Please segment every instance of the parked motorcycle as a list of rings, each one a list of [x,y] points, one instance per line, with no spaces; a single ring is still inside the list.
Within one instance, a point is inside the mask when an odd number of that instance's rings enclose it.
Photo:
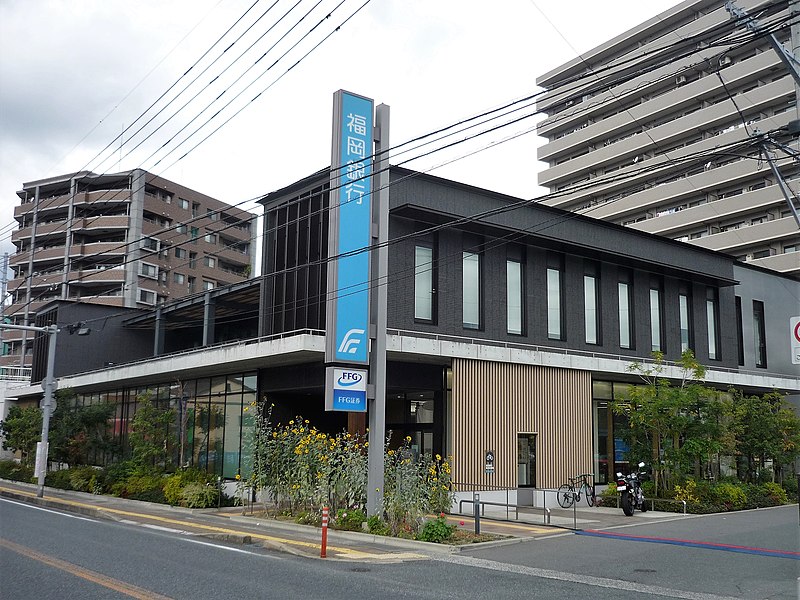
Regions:
[[[632,516],[636,508],[645,513],[647,509],[641,483],[647,473],[642,470],[646,463],[640,462],[638,466],[639,470],[624,476],[621,472],[617,472],[617,490],[620,494],[620,504],[626,516]]]

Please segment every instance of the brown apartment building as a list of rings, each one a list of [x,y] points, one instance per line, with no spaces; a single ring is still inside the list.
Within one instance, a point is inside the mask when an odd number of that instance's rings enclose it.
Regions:
[[[13,212],[19,228],[11,236],[17,252],[8,261],[14,277],[7,283],[11,304],[5,307],[6,322],[20,325],[33,323],[38,309],[56,298],[131,308],[148,308],[163,302],[244,280],[255,270],[255,215],[140,169],[115,174],[75,173],[26,183],[18,193],[20,203]],[[3,330],[3,350],[0,366],[29,365],[33,335],[19,330]]]

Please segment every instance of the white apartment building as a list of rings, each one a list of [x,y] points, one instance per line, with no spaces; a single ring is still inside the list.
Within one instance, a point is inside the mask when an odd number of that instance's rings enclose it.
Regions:
[[[800,275],[800,231],[761,147],[759,131],[777,144],[768,147],[778,169],[795,196],[800,192],[797,133],[790,133],[790,123],[798,119],[795,82],[766,37],[750,30],[744,22],[733,20],[722,0],[688,0],[539,77],[537,83],[547,91],[537,101],[537,108],[548,116],[538,125],[538,133],[547,140],[538,150],[538,159],[548,164],[539,174],[539,183],[551,192],[546,204],[733,255],[740,260],[790,275]],[[737,0],[736,5],[757,19],[762,31],[772,31],[779,42],[790,48],[789,1]]]

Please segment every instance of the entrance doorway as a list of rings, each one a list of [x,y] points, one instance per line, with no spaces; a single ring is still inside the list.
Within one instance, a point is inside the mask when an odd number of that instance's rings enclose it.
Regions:
[[[517,437],[517,457],[518,487],[536,487],[536,442],[537,434],[533,433],[519,433]]]

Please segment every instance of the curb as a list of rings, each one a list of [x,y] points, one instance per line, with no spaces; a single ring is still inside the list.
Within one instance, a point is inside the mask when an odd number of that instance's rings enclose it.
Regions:
[[[302,538],[315,539],[320,536],[320,527],[268,519],[261,519],[216,511],[215,509],[190,509],[155,503],[114,497],[111,502],[102,502],[103,497],[87,493],[46,487],[45,491],[57,492],[58,496],[65,500],[72,499],[86,501],[90,499],[102,506],[94,508],[77,506],[46,497],[42,498],[8,490],[0,490],[0,496],[31,504],[78,514],[107,521],[116,521],[114,515],[103,510],[103,506],[122,505],[131,510],[146,512],[150,509],[154,513],[172,513],[177,517],[194,515],[207,517],[215,521],[222,520],[232,523],[237,523],[265,530],[298,535]],[[529,538],[511,537],[493,541],[456,545],[442,544],[349,531],[331,529],[329,531],[329,543],[335,544],[337,540],[361,544],[369,544],[380,547],[436,555],[456,554],[468,550],[476,550],[516,544],[529,540]],[[253,544],[253,537],[247,534],[215,533],[197,533],[192,536],[244,545]],[[1,479],[0,482],[35,491],[39,490],[37,485]],[[278,543],[268,544],[283,551],[302,556],[307,554]]]

